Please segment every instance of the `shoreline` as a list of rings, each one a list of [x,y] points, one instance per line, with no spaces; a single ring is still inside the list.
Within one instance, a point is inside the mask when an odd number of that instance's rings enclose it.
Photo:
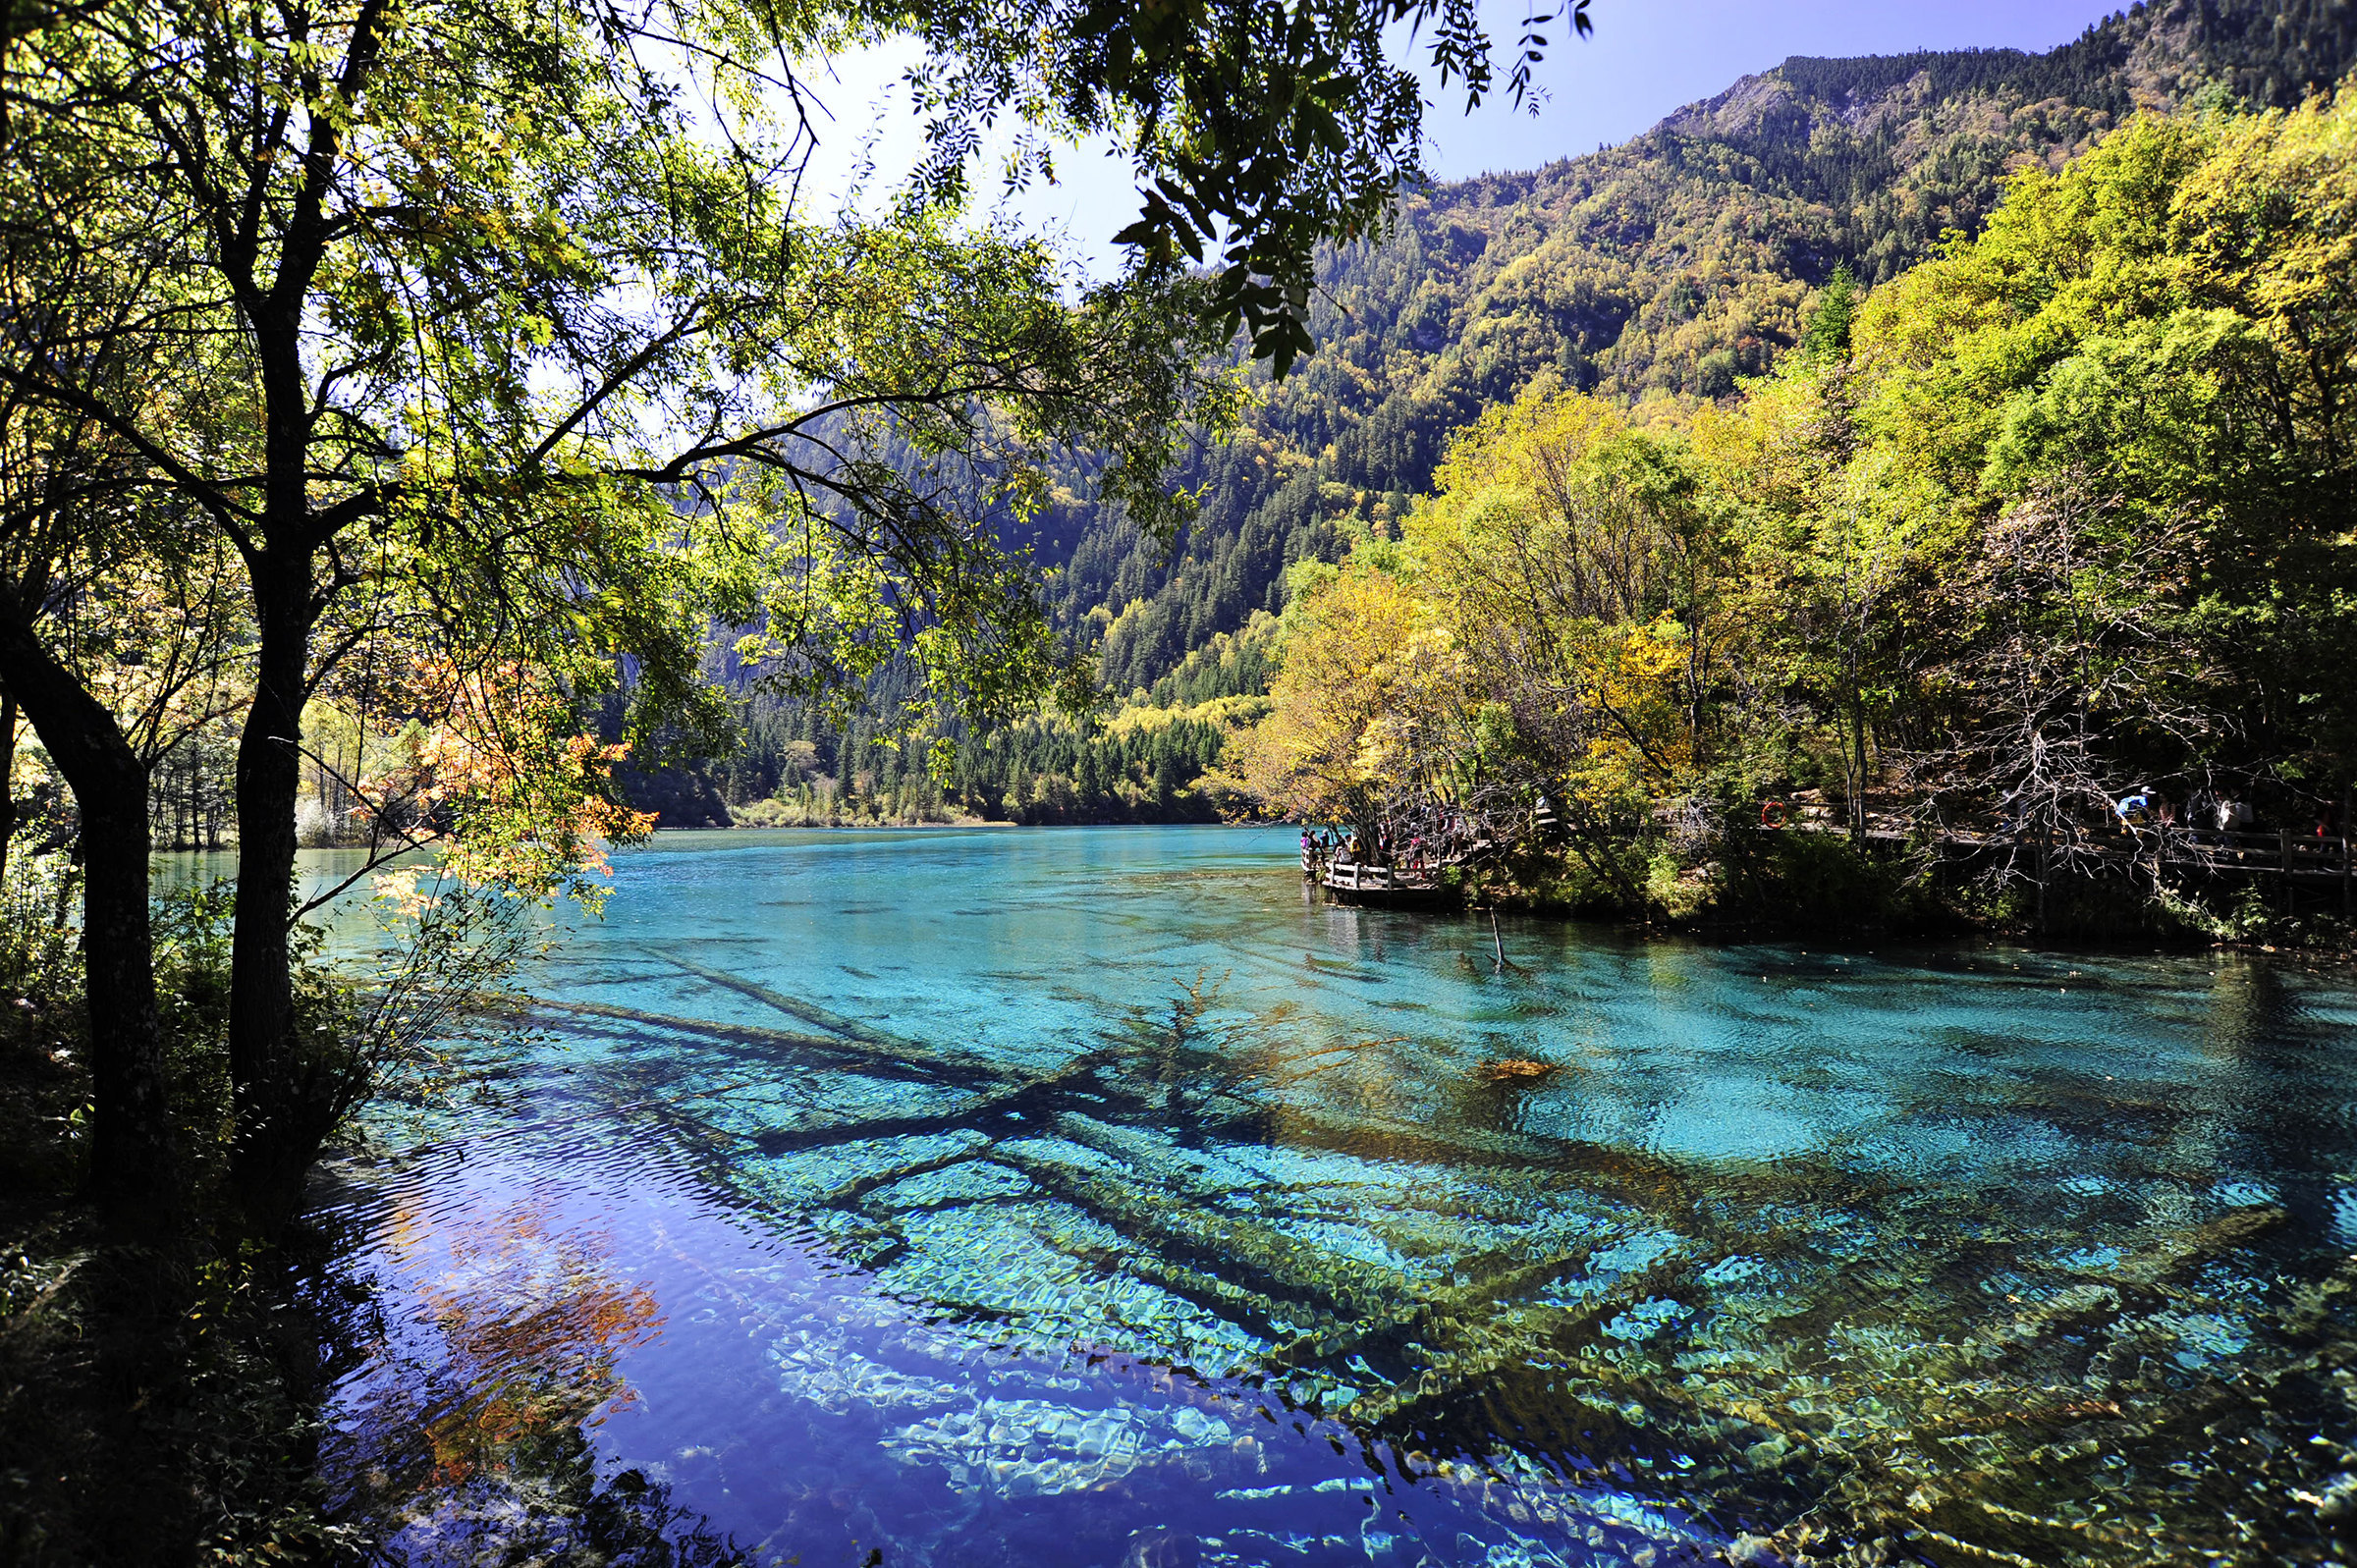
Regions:
[[[795,824],[767,824],[745,823],[680,825],[657,824],[654,834],[696,832],[767,832],[910,831],[954,829],[1041,830],[1169,828],[1211,829],[1282,828],[1284,823],[1180,820],[1153,821],[1093,820],[1089,821],[1025,823],[1003,819],[967,818],[941,822],[850,822]]]

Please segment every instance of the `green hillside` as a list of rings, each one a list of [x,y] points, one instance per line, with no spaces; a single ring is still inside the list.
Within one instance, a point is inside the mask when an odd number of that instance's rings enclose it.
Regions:
[[[1066,568],[1055,588],[1060,616],[1077,630],[1101,624],[1105,681],[1117,693],[1147,687],[1216,632],[1240,630],[1254,611],[1280,609],[1286,568],[1300,558],[1334,556],[1346,526],[1389,522],[1429,482],[1452,433],[1489,407],[1547,381],[1622,400],[1722,398],[1793,344],[1812,296],[1842,263],[1870,286],[1924,258],[1948,231],[1978,232],[2010,170],[2032,161],[2055,169],[2142,107],[2168,109],[2213,99],[2284,107],[2338,80],[2357,57],[2357,10],[2342,0],[2176,1],[2116,16],[2047,55],[1992,50],[1843,60],[1796,58],[1679,112],[1618,148],[1433,189],[1402,204],[1395,239],[1328,258],[1317,354],[1276,389],[1235,438],[1198,456],[1180,479],[1205,491],[1199,519],[1174,554],[1077,507],[1049,514],[1036,541],[1042,559]]]
[[[1172,820],[1207,816],[1215,804],[1185,789],[1221,748],[1206,701],[1261,692],[1267,616],[1284,608],[1287,572],[1303,559],[1334,560],[1370,527],[1393,534],[1461,427],[1525,394],[1573,389],[1624,404],[1725,400],[1794,346],[1826,283],[1843,266],[1868,288],[1892,280],[1954,234],[1977,235],[2014,169],[2062,166],[2139,111],[2217,105],[2293,106],[2357,64],[2357,7],[2344,0],[2178,0],[2114,16],[2051,53],[1982,50],[1836,60],[1797,57],[1676,113],[1619,147],[1431,189],[1403,201],[1392,239],[1328,254],[1314,316],[1320,351],[1263,396],[1234,436],[1195,452],[1176,479],[1202,496],[1198,518],[1173,550],[1074,496],[1043,508],[1020,538],[1048,568],[1055,618],[1079,645],[1098,651],[1105,685],[1131,710],[1095,738],[1057,721],[967,740],[947,790],[925,778],[921,758],[879,740],[872,720],[838,726],[765,692],[748,696],[743,753],[688,780],[648,779],[639,793],[670,822],[705,821],[764,799],[749,821],[975,815],[1041,821]]]

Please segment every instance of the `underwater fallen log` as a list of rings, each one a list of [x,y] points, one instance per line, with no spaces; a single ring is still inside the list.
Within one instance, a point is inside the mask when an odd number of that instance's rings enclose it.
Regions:
[[[1711,1224],[1703,1201],[1726,1189],[1727,1171],[1605,1144],[1453,1127],[1444,1135],[1410,1122],[1373,1114],[1355,1114],[1346,1121],[1289,1097],[1276,1108],[1286,1142],[1300,1149],[1342,1154],[1360,1161],[1379,1160],[1483,1171],[1495,1179],[1536,1195],[1573,1189],[1670,1219],[1677,1229]],[[1801,1202],[1842,1207],[1886,1195],[1884,1184],[1826,1163],[1793,1162],[1745,1167],[1741,1178],[1760,1206]]]
[[[1282,1304],[1270,1296],[1218,1276],[1143,1252],[1117,1252],[1110,1249],[1081,1247],[1071,1253],[1109,1271],[1124,1271],[1268,1339],[1297,1331],[1299,1321],[1306,1316],[1334,1324],[1333,1316],[1314,1307]]]
[[[1585,1262],[1595,1252],[1596,1242],[1591,1239],[1532,1262],[1494,1273],[1467,1286],[1437,1289],[1392,1313],[1347,1324],[1326,1331],[1301,1336],[1276,1348],[1265,1359],[1274,1369],[1300,1370],[1344,1359],[1376,1340],[1396,1336],[1418,1337],[1453,1325],[1482,1307],[1524,1295]]]
[[[1337,1321],[1332,1314],[1311,1306],[1283,1304],[1264,1293],[1141,1250],[1121,1251],[1083,1244],[1064,1246],[1067,1255],[1110,1273],[1124,1271],[1269,1339],[1297,1331],[1304,1319],[1329,1324]],[[1003,1159],[991,1140],[979,1139],[965,1148],[910,1162],[852,1179],[813,1202],[810,1206],[857,1214],[858,1221],[850,1232],[869,1244],[864,1256],[872,1268],[896,1260],[911,1248],[896,1222],[904,1213],[860,1201],[896,1183],[971,1162],[994,1164],[1031,1180],[1035,1176],[1018,1161]],[[1034,1180],[1042,1195],[1072,1203],[1071,1194],[1046,1188]]]
[[[2153,1289],[2170,1282],[2197,1265],[2209,1262],[2219,1254],[2249,1243],[2285,1223],[2290,1216],[2280,1208],[2271,1206],[2239,1209],[2176,1237],[2166,1239],[2114,1266],[2110,1272],[2123,1283]]]
[[[850,1040],[895,1051],[908,1059],[955,1062],[970,1070],[997,1071],[998,1066],[967,1054],[952,1054],[877,1030],[855,1019],[681,955],[673,948],[655,947],[648,949],[685,972]]]
[[[1193,1174],[1175,1161],[1157,1169],[1151,1162],[1154,1154],[1167,1151],[1175,1156],[1177,1150],[1141,1150],[1139,1142],[1148,1142],[1150,1136],[1104,1118],[1102,1108],[1092,1106],[1084,1108],[1061,1108],[1049,1113],[1040,1131],[1141,1171],[1175,1200],[1207,1210],[1220,1209],[1229,1195],[1227,1188],[1187,1179]],[[1123,1137],[1124,1130],[1130,1131],[1135,1139]]]
[[[1972,1367],[2009,1360],[2121,1313],[2129,1294],[2159,1294],[2185,1272],[2235,1247],[2246,1245],[2281,1225],[2289,1217],[2279,1208],[2241,1209],[2186,1232],[2167,1237],[2109,1268],[2107,1282],[2075,1287],[1985,1330],[1962,1337],[1944,1360],[1934,1363],[1934,1376],[1950,1369],[1959,1376]]]
[[[2295,1288],[2291,1294],[2292,1299],[2279,1318],[2279,1326],[2287,1339],[2296,1343],[2309,1338],[2327,1326],[2329,1317],[2335,1307],[2357,1291],[2357,1256],[2351,1256],[2323,1279]]]
[[[1000,1148],[992,1160],[1032,1178],[1045,1191],[1132,1239],[1184,1259],[1193,1259],[1257,1279],[1273,1295],[1325,1303],[1346,1316],[1382,1313],[1398,1307],[1401,1285],[1396,1276],[1381,1276],[1371,1267],[1347,1262],[1275,1228],[1228,1216],[1190,1211],[1137,1185],[1116,1181],[1039,1157]]]
[[[935,1112],[895,1114],[817,1123],[748,1135],[751,1142],[765,1154],[776,1155],[850,1143],[974,1129],[977,1124],[1007,1118],[1054,1095],[1059,1090],[1103,1068],[1110,1054],[1102,1050],[1086,1053],[1050,1071],[1027,1078],[956,1107]],[[1017,1121],[1012,1130],[1032,1131]]]
[[[984,1155],[988,1146],[987,1140],[978,1138],[973,1144],[951,1152],[930,1156],[852,1178],[809,1201],[807,1209],[846,1210],[861,1207],[863,1200],[871,1194],[901,1182],[969,1162]]]
[[[1506,1363],[1540,1355],[1568,1360],[1607,1324],[1624,1311],[1695,1271],[1691,1261],[1673,1254],[1617,1281],[1596,1300],[1573,1307],[1543,1305],[1519,1310],[1515,1333],[1499,1333],[1494,1320],[1435,1320],[1435,1325],[1446,1330],[1424,1373],[1387,1393],[1364,1397],[1349,1408],[1350,1419],[1378,1427],[1460,1396],[1468,1384],[1489,1376]]]
[[[521,1001],[511,999],[484,999],[484,1012],[522,1018],[535,1013],[562,1014],[635,1024],[740,1045],[821,1054],[901,1079],[946,1078],[956,1082],[999,1076],[966,1063],[909,1056],[898,1051],[834,1036],[814,1035],[661,1013],[604,1003],[535,998]]]

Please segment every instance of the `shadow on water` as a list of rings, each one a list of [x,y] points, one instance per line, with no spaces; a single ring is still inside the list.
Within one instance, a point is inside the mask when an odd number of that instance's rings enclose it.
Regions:
[[[2087,1564],[2336,1561],[2338,1520],[2357,1506],[2348,1327],[2357,1239],[2357,1000],[2299,974],[2227,959],[2073,959],[1986,948],[1876,953],[1632,943],[1520,921],[1502,927],[1519,971],[1498,973],[1469,925],[1301,903],[1277,835],[1163,832],[689,841],[626,864],[612,921],[570,934],[542,1032],[501,1063],[503,1104],[447,1119],[418,1156],[353,1172],[330,1205],[382,1327],[338,1394],[330,1461],[351,1512],[379,1521],[402,1561],[680,1549],[802,1562],[1530,1565],[1765,1561]]]

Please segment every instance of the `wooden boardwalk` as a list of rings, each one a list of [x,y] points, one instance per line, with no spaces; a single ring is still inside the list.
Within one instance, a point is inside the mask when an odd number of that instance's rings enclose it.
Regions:
[[[2223,878],[2275,884],[2287,910],[2293,906],[2295,891],[2336,896],[2342,914],[2357,913],[2357,858],[2350,836],[2270,832],[2219,831],[2157,825],[2077,830],[2068,836],[1946,828],[1927,836],[1943,858],[1958,860],[2002,856],[2013,859],[2041,889],[2056,876],[2098,870],[2120,873],[2134,867],[2175,883]],[[1871,827],[1865,836],[1869,841],[1892,845],[1921,842],[1927,838],[1920,828]],[[1844,834],[1845,827],[1798,821],[1761,827],[1767,833]]]
[[[2086,830],[2068,838],[2049,834],[2042,844],[2037,835],[1954,829],[1943,830],[1930,836],[1941,848],[1978,852],[2015,849],[2035,855],[2042,847],[2053,860],[2074,858],[2123,864],[2158,859],[2162,865],[2220,873],[2244,873],[2340,881],[2352,877],[2352,841],[2348,837],[2305,835],[2289,832],[2218,832],[2170,827],[2102,832]],[[1921,832],[1878,826],[1867,833],[1869,840],[1893,843],[1918,840]],[[1762,831],[1836,834],[1846,830],[1799,823],[1769,826]]]
[[[1452,895],[1453,891],[1441,880],[1438,873],[1462,860],[1460,856],[1415,868],[1360,862],[1343,858],[1330,859],[1306,847],[1301,856],[1303,876],[1339,902],[1393,903],[1431,902]]]
[[[2357,851],[2349,835],[2217,831],[2157,826],[2038,836],[1970,829],[1942,829],[1928,836],[1942,857],[1962,860],[1999,854],[2028,860],[2037,877],[2077,868],[2124,869],[2142,862],[2172,878],[2235,877],[2277,882],[2288,899],[2293,889],[2337,894],[2343,913],[2357,912]],[[1339,902],[1428,903],[1453,894],[1440,874],[1495,846],[1485,840],[1445,858],[1410,867],[1360,862],[1304,847],[1301,858],[1303,876]],[[1887,822],[1867,830],[1867,841],[1890,845],[1924,841],[1922,829],[1893,827]],[[1848,829],[1830,823],[1794,821],[1762,825],[1760,832],[1843,836]]]

